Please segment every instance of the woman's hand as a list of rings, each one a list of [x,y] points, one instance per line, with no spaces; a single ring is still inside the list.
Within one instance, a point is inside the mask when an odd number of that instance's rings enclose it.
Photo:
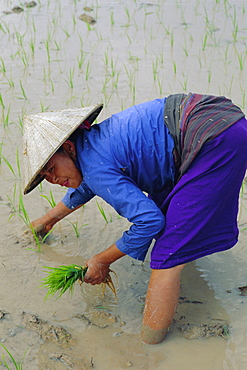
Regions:
[[[100,284],[104,281],[106,277],[109,272],[109,264],[106,264],[102,262],[99,256],[100,255],[96,255],[92,257],[86,262],[86,266],[88,266],[88,269],[85,275],[84,280],[86,283],[89,283],[93,285]]]
[[[31,222],[31,229],[37,234],[44,236],[52,229],[53,225],[45,224],[45,222],[42,217],[38,219]]]
[[[85,275],[84,280],[86,283],[89,283],[93,285],[103,283],[107,275],[109,272],[109,268],[111,263],[124,256],[125,254],[120,251],[116,246],[116,244],[114,244],[104,251],[90,258],[86,263],[88,267],[88,269]]]

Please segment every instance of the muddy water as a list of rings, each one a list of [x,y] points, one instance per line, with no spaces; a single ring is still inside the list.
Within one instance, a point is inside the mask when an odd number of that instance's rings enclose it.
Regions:
[[[238,287],[246,285],[246,195],[242,196],[239,218],[240,232],[239,244],[230,251],[204,258],[188,265],[184,271],[181,282],[181,298],[172,326],[165,342],[154,348],[141,344],[138,336],[146,290],[150,272],[148,258],[143,265],[126,257],[113,265],[118,277],[118,303],[110,291],[103,297],[99,287],[76,286],[73,297],[66,295],[58,300],[43,300],[46,292],[38,286],[44,275],[43,266],[55,266],[72,263],[81,264],[92,255],[112,244],[128,226],[127,221],[118,217],[114,210],[98,199],[106,212],[108,223],[101,216],[94,200],[55,227],[50,239],[38,251],[33,239],[23,232],[25,228],[20,198],[22,182],[18,164],[21,157],[22,114],[103,102],[105,107],[99,120],[128,106],[172,93],[194,91],[203,93],[228,95],[246,111],[246,75],[247,9],[245,1],[142,1],[79,1],[39,0],[33,8],[14,1],[2,0],[0,6],[0,107],[1,111],[0,140],[1,157],[0,176],[1,217],[0,310],[0,341],[19,359],[25,352],[24,369],[119,369],[131,368],[160,369],[244,369],[247,362],[247,347],[246,296],[239,295]],[[29,218],[34,219],[45,213],[51,205],[43,196],[51,197],[51,189],[57,203],[62,196],[62,190],[45,184],[23,199]],[[206,338],[210,328],[229,325],[230,335]],[[78,238],[70,222],[80,229]],[[16,6],[22,7],[22,11],[13,11]]]

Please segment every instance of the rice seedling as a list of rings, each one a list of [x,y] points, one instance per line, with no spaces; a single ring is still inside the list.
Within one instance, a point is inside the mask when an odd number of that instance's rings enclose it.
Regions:
[[[16,179],[17,177],[13,167],[12,166],[8,159],[4,156],[2,156],[2,158],[9,169],[14,176]]]
[[[10,88],[11,87],[14,87],[14,82],[12,78],[7,78],[9,77],[5,76],[8,84]]]
[[[118,71],[115,77],[115,79],[113,83],[112,82],[113,89],[117,90],[118,86],[119,79],[121,71]]]
[[[235,42],[236,44],[238,37],[237,38],[238,35],[238,25],[237,23],[234,27],[233,32],[232,30],[233,42]]]
[[[10,123],[10,104],[5,114],[5,109],[2,110],[2,120],[4,128],[6,128]]]
[[[4,76],[6,72],[6,68],[5,63],[2,57],[0,57],[0,71]]]
[[[54,17],[52,17],[52,23],[54,27],[54,30],[57,26],[58,28],[58,19]]]
[[[64,103],[67,105],[69,105],[71,102],[72,101],[75,99],[79,99],[78,96],[73,96],[69,97],[69,99]]]
[[[41,112],[44,112],[48,110],[50,106],[51,105],[45,106],[42,101],[40,101],[40,108]]]
[[[74,27],[75,26],[77,22],[76,19],[75,14],[72,14],[72,19]]]
[[[181,7],[181,19],[182,25],[186,26],[187,28],[188,24],[185,19],[185,13],[184,15],[185,9]]]
[[[51,91],[54,92],[55,90],[54,84],[52,80],[50,80],[51,87]]]
[[[17,42],[21,48],[22,46],[23,48],[23,45],[25,34],[21,35],[19,31],[15,29],[15,33],[14,35],[17,41]]]
[[[30,220],[28,213],[25,207],[22,194],[20,194],[19,197],[18,212],[19,212],[18,214],[21,219],[22,219],[26,226],[27,225],[29,227],[31,223]]]
[[[228,95],[231,96],[231,93],[234,79],[234,75],[232,75],[231,80],[229,84],[230,85],[225,85],[227,84],[223,83],[223,87],[224,85],[226,89]]]
[[[86,66],[85,75],[85,80],[88,81],[91,69],[90,61],[89,59]]]
[[[16,51],[16,53],[10,55],[10,58],[13,60],[20,55],[20,50]]]
[[[173,30],[170,34],[170,45],[172,49],[174,45],[174,32]]]
[[[0,95],[0,105],[4,110],[5,108],[5,106],[3,100],[1,92]]]
[[[110,23],[112,27],[115,23],[114,20],[114,13],[115,12],[111,11],[110,16]]]
[[[43,79],[44,83],[46,83],[50,77],[50,73],[48,70],[48,73],[45,67],[43,67]]]
[[[225,64],[228,58],[229,44],[227,44],[225,49],[224,52],[224,58]]]
[[[106,223],[108,223],[112,221],[112,219],[108,220],[108,219],[104,210],[103,206],[101,205],[97,202],[96,203],[99,211]]]
[[[21,50],[19,55],[20,55],[22,63],[23,63],[24,68],[28,68],[27,67],[29,64],[29,57],[28,57],[26,52],[23,48],[23,50]]]
[[[177,65],[175,61],[173,61],[173,71],[175,75],[177,72]]]
[[[23,363],[26,352],[24,355],[22,360],[21,361],[15,360],[15,359],[12,353],[1,343],[0,344],[0,345],[5,351],[8,355],[11,362],[16,370],[23,370]],[[3,365],[6,369],[11,370],[11,369],[6,360],[4,354],[2,354],[2,362],[0,362],[0,365]]]
[[[3,138],[2,141],[0,144],[0,165],[2,161],[2,152],[3,146],[4,142],[3,144]]]
[[[164,78],[164,75],[161,80],[158,74],[157,79],[159,90],[159,94],[162,95],[163,95]]]
[[[237,55],[239,66],[240,71],[243,71],[244,67],[244,60],[246,56],[246,52],[238,53],[240,52],[236,51],[237,53]]]
[[[233,29],[232,34],[233,38],[233,42],[237,42],[238,28],[238,21],[236,12],[236,8],[237,7],[233,6],[233,15],[231,16],[232,20]]]
[[[152,62],[152,66],[153,76],[154,81],[156,81],[158,73],[158,61],[157,58],[155,62]]]
[[[182,46],[184,52],[186,57],[188,57],[189,54],[188,49],[186,42],[186,40],[185,40],[183,45]]]
[[[9,221],[17,212],[15,205],[15,203],[13,199],[11,199],[9,195],[6,195],[7,198],[9,203],[8,205],[10,206],[10,210],[11,214],[9,218]]]
[[[34,55],[35,51],[35,38],[31,37],[30,42],[29,40],[30,51],[31,49],[31,54]]]
[[[49,41],[47,40],[45,40],[45,47],[47,55],[47,60],[49,64],[51,60],[50,53],[50,48]]]
[[[57,203],[56,203],[52,190],[50,190],[50,197],[46,195],[41,194],[40,196],[47,200],[50,206],[53,208],[55,207]]]
[[[4,32],[5,34],[6,32],[6,30],[4,28],[2,23],[0,23],[0,31]]]
[[[23,81],[19,80],[21,90],[23,98],[25,99],[23,100],[28,100],[26,93],[22,84],[22,82]]]
[[[77,55],[78,68],[81,69],[82,69],[85,59],[85,56],[83,51],[81,49],[79,55]]]
[[[31,24],[32,28],[33,32],[34,31],[35,34],[36,32],[36,26],[33,18],[32,21],[32,26]]]
[[[111,79],[110,77],[106,76],[105,75],[105,79],[102,87],[102,90],[101,90],[103,94],[107,94],[106,93],[107,86],[109,82]]]
[[[77,265],[74,264],[66,266],[60,266],[56,268],[50,267],[45,266],[45,272],[48,274],[42,281],[41,287],[47,288],[48,290],[45,299],[58,295],[57,299],[59,298],[67,291],[72,295],[74,291],[74,285],[76,281],[79,281],[80,285],[84,282],[84,278],[88,268],[85,265],[84,267]],[[103,289],[103,294],[106,284],[110,288],[116,297],[116,290],[110,274],[112,271],[116,275],[111,269],[106,277],[104,282],[102,283]]]
[[[184,80],[182,81],[183,82],[179,81],[183,91],[186,92],[187,90],[188,76],[184,76]]]
[[[43,230],[38,228],[34,228],[31,223],[28,213],[25,207],[22,195],[20,193],[19,198],[18,210],[17,211],[14,207],[14,211],[10,218],[14,216],[14,214],[17,214],[28,228],[26,232],[27,233],[31,231],[33,237],[36,245],[37,245],[37,249],[31,248],[27,248],[30,250],[41,252],[41,246],[45,241],[48,237],[52,231],[52,229],[47,233],[44,236]]]
[[[212,82],[211,81],[212,75],[212,71],[210,70],[208,70],[208,83]]]
[[[132,45],[132,40],[129,35],[126,35],[130,45],[131,43]]]
[[[61,50],[61,45],[55,40],[53,40],[53,41],[55,45],[55,49],[53,50],[57,51]]]
[[[18,178],[20,179],[22,175],[21,170],[20,158],[19,157],[18,146],[16,149],[16,162],[17,168]]]
[[[70,36],[70,34],[67,28],[62,28],[62,30],[65,34],[68,39]]]
[[[26,113],[25,108],[22,107],[22,114],[20,115],[18,115],[18,119],[17,123],[15,122],[14,122],[19,129],[22,134],[23,132],[23,118]]]
[[[132,63],[132,65],[135,71],[138,71],[139,69],[139,62],[140,58],[139,57],[134,55],[129,52],[129,59]],[[128,75],[129,77],[129,74]]]
[[[65,79],[65,80],[70,88],[72,89],[74,86],[74,73],[75,69],[73,68],[72,67],[69,71],[69,74],[67,79]]]
[[[207,44],[208,37],[208,33],[207,31],[204,35],[202,42],[202,51],[205,51]]]
[[[145,31],[148,33],[150,41],[151,39],[152,41],[155,37],[153,34],[153,27],[151,27],[150,30]]]
[[[89,22],[85,22],[86,24],[87,30],[90,31],[92,30],[91,26]]]
[[[125,26],[125,27],[129,27],[130,26],[130,22],[131,18],[129,10],[127,6],[125,6],[124,9],[125,13],[127,17],[127,21],[128,21],[126,25]]]
[[[75,235],[78,239],[80,235],[80,229],[83,227],[87,226],[89,224],[84,224],[79,227],[78,225],[78,221],[77,221],[74,223],[69,220],[67,220],[71,225],[72,226],[75,233]]]
[[[16,201],[17,187],[16,182],[13,187],[13,189],[12,196],[6,195],[9,202],[9,203],[11,210],[11,211],[13,215],[17,212],[16,209],[16,205],[15,207]],[[8,218],[10,219],[12,216],[12,215]]]
[[[241,105],[242,109],[245,109],[246,103],[246,95],[245,88],[244,90],[240,84],[240,88],[242,93],[242,104]]]
[[[109,73],[111,77],[114,77],[116,73],[116,67],[117,61],[114,61],[111,57],[110,66],[110,71],[107,72]]]

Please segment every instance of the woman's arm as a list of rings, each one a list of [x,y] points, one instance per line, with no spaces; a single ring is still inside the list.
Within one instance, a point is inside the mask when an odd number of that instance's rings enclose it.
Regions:
[[[43,233],[45,233],[49,232],[56,223],[62,219],[82,206],[83,205],[80,205],[72,209],[71,209],[66,206],[60,201],[59,203],[46,214],[38,219],[33,221],[31,224],[35,231]]]
[[[90,258],[86,263],[88,267],[87,274],[86,272],[84,281],[93,285],[102,283],[104,280],[109,271],[109,268],[110,264],[122,257],[126,255],[116,247],[116,244],[114,244],[104,251]]]

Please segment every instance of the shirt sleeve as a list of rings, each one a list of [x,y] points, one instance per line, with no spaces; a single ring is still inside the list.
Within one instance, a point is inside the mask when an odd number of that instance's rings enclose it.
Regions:
[[[117,169],[108,169],[98,177],[94,176],[94,180],[92,184],[92,188],[96,194],[103,198],[108,203],[122,216],[128,219],[132,224],[129,230],[125,231],[120,239],[116,243],[118,249],[124,253],[138,260],[144,260],[149,247],[153,239],[165,226],[165,219],[163,214],[153,201],[150,199],[140,190],[132,179],[126,175],[122,174],[122,171]],[[95,185],[98,189],[93,189]]]
[[[82,182],[78,188],[74,189],[75,188],[70,188],[68,189],[66,194],[65,195],[62,199],[63,204],[70,209],[73,209],[78,206],[86,203],[94,197],[95,195],[85,183],[86,182]]]

